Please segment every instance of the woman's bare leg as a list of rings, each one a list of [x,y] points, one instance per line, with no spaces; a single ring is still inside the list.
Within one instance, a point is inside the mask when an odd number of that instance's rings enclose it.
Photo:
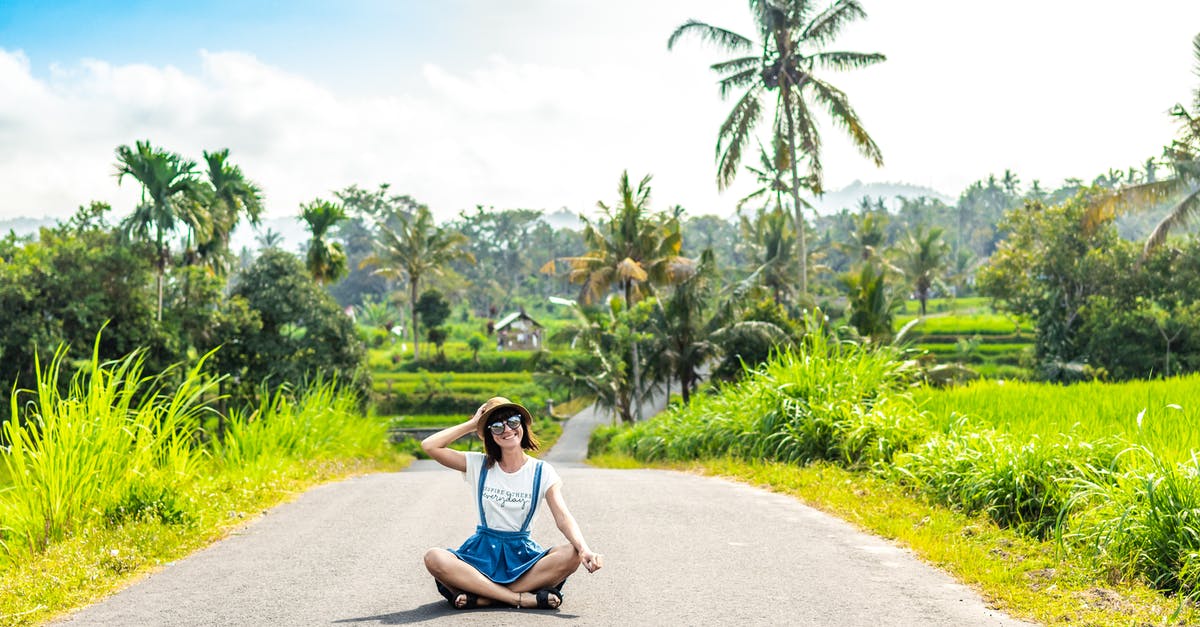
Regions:
[[[536,562],[534,566],[509,586],[514,592],[535,592],[544,588],[551,588],[575,572],[581,566],[581,557],[574,547],[568,544],[554,546],[549,553]],[[552,606],[557,607],[556,603],[552,600]],[[561,603],[561,596],[557,601]]]
[[[480,605],[489,605],[492,600],[516,606],[519,597],[516,591],[492,581],[477,570],[445,549],[434,548],[427,551],[424,558],[426,567],[433,577],[449,588],[456,596],[460,593],[467,592],[477,595],[480,600]],[[524,603],[528,605],[527,597]]]

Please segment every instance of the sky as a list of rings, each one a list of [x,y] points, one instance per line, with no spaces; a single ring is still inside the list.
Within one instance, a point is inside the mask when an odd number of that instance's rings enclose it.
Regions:
[[[135,181],[116,181],[114,150],[142,139],[201,163],[203,151],[230,148],[230,159],[264,190],[268,217],[293,216],[301,204],[354,184],[371,189],[383,183],[428,205],[441,220],[479,206],[593,212],[598,200],[613,204],[620,175],[653,175],[652,208],[682,205],[690,215],[728,215],[754,184],[748,175],[722,193],[715,186],[715,133],[734,103],[720,99],[710,64],[732,56],[697,40],[684,40],[668,52],[666,37],[686,19],[697,19],[753,36],[747,3],[735,0],[212,0],[202,3],[90,0],[0,0],[0,217],[66,217],[92,200],[108,202],[123,216],[139,201]],[[1192,38],[1200,29],[1200,1],[1148,0],[1134,4],[1104,0],[1012,0],[1001,4],[948,0],[860,0],[868,18],[850,24],[829,48],[886,54],[888,61],[869,68],[829,74],[824,78],[844,91],[884,154],[882,169],[861,157],[834,126],[823,129],[826,188],[837,189],[855,181],[921,184],[954,199],[972,181],[1012,169],[1026,186],[1036,180],[1049,189],[1072,177],[1086,179],[1156,157],[1176,132],[1167,112],[1200,84],[1193,67]]]

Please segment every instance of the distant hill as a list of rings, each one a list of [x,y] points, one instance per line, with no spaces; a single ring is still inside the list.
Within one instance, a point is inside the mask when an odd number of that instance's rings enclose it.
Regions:
[[[0,219],[0,235],[6,235],[11,231],[20,236],[35,234],[41,227],[52,226],[56,223],[56,219],[46,218],[40,218],[18,217],[19,218]]]
[[[843,209],[855,210],[861,198],[866,195],[873,200],[880,197],[884,199],[886,207],[890,210],[898,210],[898,204],[894,197],[914,198],[923,196],[940,200],[948,205],[954,204],[954,199],[931,188],[905,183],[864,183],[857,180],[840,190],[828,191],[820,199],[810,200],[818,213],[826,215],[839,212]]]

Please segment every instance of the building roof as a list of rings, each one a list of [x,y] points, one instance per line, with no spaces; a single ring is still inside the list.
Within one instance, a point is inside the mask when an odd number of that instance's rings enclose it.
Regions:
[[[508,314],[505,316],[496,323],[494,328],[498,331],[507,327],[519,319],[525,320],[538,327],[542,327],[542,325],[530,317],[522,310]]]

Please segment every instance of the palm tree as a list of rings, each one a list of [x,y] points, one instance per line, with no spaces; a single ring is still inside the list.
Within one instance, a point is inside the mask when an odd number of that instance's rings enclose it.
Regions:
[[[628,306],[652,292],[654,285],[672,284],[690,275],[693,265],[691,260],[681,256],[682,239],[678,220],[660,216],[649,216],[650,174],[643,178],[635,190],[632,186],[627,172],[623,172],[618,188],[619,204],[614,207],[598,202],[605,218],[598,227],[585,218],[584,239],[589,251],[584,256],[563,259],[569,266],[568,280],[574,284],[581,284],[580,302],[592,304],[616,285]]]
[[[889,221],[886,212],[868,210],[851,217],[852,229],[848,235],[849,241],[836,244],[839,249],[850,258],[856,258],[865,262],[873,262],[880,259],[884,248],[887,243],[887,226]]]
[[[822,194],[821,140],[812,105],[825,108],[835,124],[842,127],[863,155],[882,166],[881,152],[862,124],[843,92],[815,75],[819,71],[861,68],[886,60],[883,54],[823,50],[849,22],[866,16],[858,0],[837,0],[819,13],[810,0],[748,0],[762,42],[692,19],[679,26],[668,39],[668,50],[684,35],[693,34],[742,56],[710,66],[723,77],[718,81],[722,98],[735,89],[746,89],[719,130],[716,149],[718,161],[717,185],[722,190],[733,181],[749,137],[762,118],[764,100],[771,91],[776,95],[773,136],[786,144],[792,181],[790,190],[800,246],[800,292],[807,297],[807,253],[799,192],[802,183],[798,168],[798,152],[805,156],[809,168],[805,185],[816,194]]]
[[[743,215],[741,222],[741,231],[743,240],[753,244],[754,269],[742,283],[757,283],[770,290],[776,303],[781,304],[785,301],[790,301],[793,294],[793,284],[789,278],[794,275],[796,261],[794,250],[795,238],[792,220],[782,208],[778,207],[769,211],[759,211],[753,221]]]
[[[589,251],[583,256],[564,259],[570,267],[568,278],[571,283],[582,284],[580,301],[586,304],[593,302],[606,293],[615,285],[619,287],[627,307],[632,307],[636,300],[653,292],[653,285],[675,284],[692,274],[694,263],[681,255],[682,239],[678,217],[649,217],[650,175],[643,177],[635,191],[626,172],[622,173],[618,188],[619,204],[614,207],[598,202],[606,218],[598,228],[589,221],[585,222],[584,239]],[[637,342],[632,342],[632,379],[637,399],[642,396]],[[640,400],[635,406],[640,419]]]
[[[263,208],[262,190],[254,183],[246,178],[240,167],[228,162],[229,149],[223,149],[212,153],[205,151],[203,155],[207,170],[210,197],[209,212],[211,219],[211,233],[208,239],[198,244],[198,255],[209,260],[215,270],[222,274],[228,270],[228,257],[230,237],[244,215],[251,225],[258,226]]]
[[[301,219],[307,224],[312,236],[309,241],[306,257],[306,266],[318,285],[323,285],[341,278],[347,271],[347,257],[340,243],[328,240],[327,236],[330,228],[346,218],[345,209],[340,205],[318,198],[307,204],[301,204]]]
[[[132,238],[152,242],[156,257],[157,321],[162,321],[164,273],[169,260],[169,237],[179,226],[186,226],[201,234],[207,228],[207,220],[202,205],[202,189],[197,175],[195,162],[183,159],[180,155],[152,146],[148,140],[135,142],[135,149],[123,144],[116,149],[117,161],[116,165],[118,186],[125,176],[131,176],[142,185],[142,201],[130,216],[123,221],[123,230]]]
[[[269,228],[264,232],[257,234],[256,241],[261,249],[275,248],[279,248],[284,240],[283,235],[278,231]]]
[[[462,248],[467,242],[467,238],[459,232],[437,226],[427,205],[418,205],[412,215],[396,213],[380,217],[379,240],[376,251],[363,260],[362,266],[376,266],[375,273],[393,279],[406,278],[409,286],[411,332],[414,348],[414,361],[419,360],[419,340],[416,307],[421,279],[429,275],[440,275],[446,265],[455,260],[467,260],[474,264],[474,257]],[[393,222],[398,225],[395,230],[386,224]]]
[[[946,268],[949,252],[949,246],[942,238],[943,228],[932,228],[928,230],[921,225],[899,246],[899,258],[896,265],[903,271],[919,300],[921,317],[926,315],[926,305],[932,288],[941,285],[941,275]]]
[[[679,379],[683,404],[688,404],[691,392],[700,381],[699,369],[717,354],[717,344],[710,339],[717,326],[717,317],[706,317],[717,277],[715,258],[711,249],[705,249],[702,254],[694,274],[679,284],[661,304],[652,320],[656,329],[650,362],[658,362],[668,384],[672,376]]]
[[[786,148],[781,142],[776,141],[773,155],[767,152],[763,146],[759,143],[759,153],[760,167],[745,166],[746,170],[755,176],[758,188],[737,202],[736,208],[740,211],[744,205],[752,200],[760,198],[764,199],[763,209],[769,208],[773,199],[776,208],[784,208],[783,195],[790,194],[789,174],[790,164]],[[805,208],[811,208],[810,203],[804,202]]]
[[[1164,157],[1171,176],[1157,179],[1153,161],[1148,161],[1146,182],[1125,186],[1103,196],[1093,204],[1086,226],[1091,226],[1105,222],[1117,213],[1140,207],[1153,206],[1169,202],[1171,207],[1146,240],[1142,256],[1143,260],[1156,248],[1165,242],[1171,230],[1186,224],[1200,208],[1200,84],[1194,92],[1191,110],[1178,102],[1170,111],[1180,124],[1180,136],[1164,149]],[[1200,33],[1193,40],[1193,52],[1195,59],[1195,74],[1200,79]]]

